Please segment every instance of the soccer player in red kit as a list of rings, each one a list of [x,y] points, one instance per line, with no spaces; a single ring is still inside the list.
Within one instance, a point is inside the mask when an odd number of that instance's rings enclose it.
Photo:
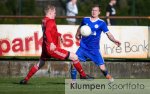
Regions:
[[[65,50],[60,48],[60,47],[59,43],[61,39],[61,35],[62,34],[58,33],[55,21],[56,12],[55,7],[56,6],[50,5],[45,9],[45,16],[43,20],[42,21],[43,38],[42,51],[41,57],[39,61],[39,63],[35,64],[30,70],[26,77],[24,79],[20,81],[20,84],[27,84],[27,83],[32,76],[45,64],[45,60],[48,58],[54,58],[58,59],[63,60],[67,59],[72,60],[74,66],[80,74],[80,78],[83,79],[91,79],[93,78],[85,74],[85,72],[84,72],[76,54]]]

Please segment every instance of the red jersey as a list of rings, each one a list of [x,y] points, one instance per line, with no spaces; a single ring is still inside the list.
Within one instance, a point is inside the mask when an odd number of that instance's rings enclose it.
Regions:
[[[47,17],[45,17],[42,21],[43,37],[42,51],[41,58],[42,60],[46,60],[48,58],[52,57],[54,58],[63,60],[69,57],[69,52],[65,50],[60,48],[60,38],[61,34],[59,33],[58,33],[55,21],[55,19],[51,19]],[[53,51],[50,50],[50,43],[54,43],[56,45],[56,49]]]
[[[60,41],[60,37],[61,35],[62,34],[58,33],[55,21],[55,19],[51,19],[47,17],[44,17],[44,19],[42,21],[43,37],[43,43],[46,43],[47,47],[48,45],[49,47],[50,43],[54,43],[57,47],[61,46],[59,45]]]

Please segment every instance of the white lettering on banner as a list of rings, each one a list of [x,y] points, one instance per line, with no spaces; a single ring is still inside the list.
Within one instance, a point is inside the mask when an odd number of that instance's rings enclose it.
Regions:
[[[101,39],[101,53],[102,53],[104,57],[117,58],[147,58],[148,52],[148,27],[144,26],[113,26],[109,27],[110,30],[115,37],[117,39],[121,41],[122,45],[119,47],[118,47],[108,39],[106,35],[103,33],[102,32]],[[39,25],[0,25],[1,30],[0,35],[0,56],[40,56],[41,52],[42,40],[42,35],[41,26]],[[63,37],[64,43],[60,46],[64,49],[68,50],[75,53],[79,46],[79,41],[75,39],[76,29],[77,31],[78,26],[76,25],[58,25],[57,27],[59,32],[62,34],[62,39]]]

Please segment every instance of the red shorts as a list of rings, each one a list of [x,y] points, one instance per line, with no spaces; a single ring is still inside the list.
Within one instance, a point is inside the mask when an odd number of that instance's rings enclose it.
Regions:
[[[63,49],[62,49],[59,47],[57,47],[54,51],[50,51],[50,47],[45,45],[42,45],[42,50],[41,59],[44,60],[48,59],[49,58],[53,58],[63,60],[67,59],[69,56],[69,51],[67,51]]]

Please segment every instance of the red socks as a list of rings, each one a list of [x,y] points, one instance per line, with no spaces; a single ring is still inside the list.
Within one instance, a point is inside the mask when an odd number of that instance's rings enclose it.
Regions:
[[[74,62],[73,60],[73,64],[74,66],[81,76],[84,76],[82,77],[86,76],[85,72],[84,72],[80,63],[79,60],[75,60]]]
[[[25,78],[26,82],[27,81],[38,71],[38,66],[36,65],[34,65],[30,70],[28,73],[28,74]]]
[[[81,76],[84,76],[82,77],[86,76],[85,72],[84,72],[80,63],[79,60],[75,60],[74,62],[73,60],[73,64],[74,66]],[[38,66],[36,65],[34,65],[30,70],[25,78],[26,82],[27,81],[38,71]]]

